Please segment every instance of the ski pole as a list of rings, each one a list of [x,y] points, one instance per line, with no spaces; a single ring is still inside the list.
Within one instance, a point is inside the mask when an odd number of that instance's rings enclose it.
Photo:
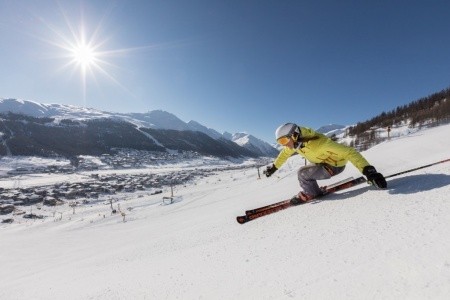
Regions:
[[[386,179],[389,178],[393,177],[407,173],[421,169],[425,168],[442,163],[450,161],[450,159],[446,159],[441,161],[440,161],[426,165],[419,167],[408,170],[393,174],[390,175],[385,177]]]
[[[292,171],[287,174],[281,177],[279,176],[277,176],[278,180],[276,181],[279,182],[289,176],[292,175],[293,171]]]

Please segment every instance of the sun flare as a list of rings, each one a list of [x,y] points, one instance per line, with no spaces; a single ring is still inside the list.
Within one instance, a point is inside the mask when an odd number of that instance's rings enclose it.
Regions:
[[[72,70],[70,74],[77,73],[80,75],[81,89],[83,96],[83,100],[86,101],[86,96],[88,85],[93,84],[98,85],[103,76],[125,90],[128,90],[114,77],[113,72],[118,67],[106,58],[112,58],[119,50],[107,50],[103,49],[106,43],[106,39],[101,39],[100,34],[101,30],[100,26],[93,30],[89,30],[85,23],[81,22],[75,26],[70,23],[68,17],[66,17],[66,30],[47,24],[48,28],[54,33],[54,38],[48,41],[48,43],[57,47],[61,50],[57,57],[67,62],[60,68],[61,71]]]
[[[96,53],[94,48],[86,44],[82,43],[82,44],[77,45],[70,51],[74,63],[75,63],[83,68],[88,68],[94,65],[96,62],[98,58],[98,54]]]
[[[80,73],[81,90],[84,102],[86,102],[87,87],[95,84],[98,88],[105,78],[133,96],[133,93],[116,78],[121,72],[119,66],[113,63],[113,57],[123,57],[135,51],[144,51],[155,48],[155,45],[128,48],[112,49],[105,49],[110,38],[105,37],[106,32],[102,25],[105,24],[105,16],[101,18],[100,23],[94,28],[90,30],[86,22],[82,19],[78,22],[72,23],[69,16],[64,9],[61,9],[61,14],[64,18],[65,26],[57,26],[40,19],[49,31],[52,37],[36,37],[51,45],[60,49],[54,57],[65,61],[59,70],[71,76],[75,73]]]

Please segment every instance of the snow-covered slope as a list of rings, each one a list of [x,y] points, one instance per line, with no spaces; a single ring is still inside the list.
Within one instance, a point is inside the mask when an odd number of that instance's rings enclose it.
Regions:
[[[325,199],[276,213],[243,225],[237,224],[235,217],[248,209],[284,199],[298,192],[296,170],[304,162],[297,156],[290,159],[273,177],[258,179],[256,169],[220,172],[190,185],[175,187],[176,202],[170,205],[161,205],[161,195],[146,196],[112,195],[126,215],[126,222],[118,215],[111,215],[108,200],[77,208],[76,215],[69,206],[52,208],[44,207],[39,212],[50,215],[48,219],[0,225],[0,299],[289,299],[447,299],[450,294],[450,163],[440,164],[389,179],[387,191],[364,185],[330,196]],[[450,125],[421,131],[380,144],[364,153],[368,160],[386,175],[449,158],[450,140]],[[359,174],[350,164],[343,174],[323,184]],[[24,181],[38,178],[11,178],[18,186]]]

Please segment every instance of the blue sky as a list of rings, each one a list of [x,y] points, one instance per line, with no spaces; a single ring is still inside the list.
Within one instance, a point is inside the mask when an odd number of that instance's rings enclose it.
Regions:
[[[94,1],[0,0],[0,97],[26,99],[44,103],[62,103],[118,112],[143,112],[160,109],[173,113],[184,121],[195,120],[220,132],[247,132],[272,143],[276,127],[287,121],[314,128],[331,123],[350,124],[362,121],[450,86],[450,1],[247,1],[243,0],[205,1]],[[71,63],[78,40],[78,47],[91,41],[92,61]],[[84,33],[85,43],[80,42]],[[83,77],[83,63],[86,73]]]

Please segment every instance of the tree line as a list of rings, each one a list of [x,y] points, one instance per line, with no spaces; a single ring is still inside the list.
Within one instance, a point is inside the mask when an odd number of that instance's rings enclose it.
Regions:
[[[450,122],[450,87],[441,91],[414,101],[406,105],[400,106],[388,112],[383,112],[369,120],[363,122],[359,122],[354,126],[347,128],[347,135],[355,138],[351,146],[358,148],[360,150],[364,150],[380,142],[376,129],[382,128],[389,131],[393,127],[406,124],[412,128],[426,126],[435,126]]]

